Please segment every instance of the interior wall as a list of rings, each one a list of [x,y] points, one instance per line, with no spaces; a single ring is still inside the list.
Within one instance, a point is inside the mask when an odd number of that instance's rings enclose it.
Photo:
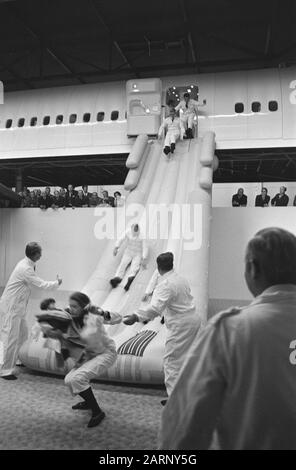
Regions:
[[[287,229],[296,235],[296,225],[295,208],[291,207],[279,207],[270,209],[258,208],[244,208],[244,210],[237,210],[237,208],[213,208],[213,213],[210,246],[210,257],[209,296],[215,304],[216,311],[220,309],[219,306],[223,308],[231,305],[248,303],[252,298],[247,288],[244,278],[244,255],[246,246],[248,242],[258,230],[268,227],[275,226]]]

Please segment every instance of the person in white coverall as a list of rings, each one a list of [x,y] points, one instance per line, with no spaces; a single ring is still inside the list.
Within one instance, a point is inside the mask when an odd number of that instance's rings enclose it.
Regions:
[[[41,257],[42,253],[41,247],[38,243],[32,242],[26,245],[25,251],[26,257],[17,264],[8,281],[1,298],[0,303],[1,326],[0,339],[0,350],[2,348],[2,358],[0,357],[0,377],[9,380],[14,380],[17,378],[14,374],[14,370],[18,357],[18,353],[21,346],[27,338],[26,312],[32,286],[47,290],[57,289],[62,282],[58,275],[56,281],[44,281],[35,273],[36,263]]]
[[[180,118],[176,116],[176,112],[174,108],[170,108],[169,116],[164,120],[159,129],[158,136],[160,138],[162,137],[164,130],[166,133],[163,152],[167,155],[170,153],[174,153],[176,141],[181,138],[181,125]]]
[[[110,283],[114,289],[122,280],[129,265],[131,265],[128,280],[124,288],[127,292],[129,290],[130,286],[139,270],[141,266],[145,267],[148,255],[148,250],[145,239],[142,236],[140,232],[140,228],[138,224],[133,224],[130,229],[125,232],[121,238],[116,242],[113,254],[116,256],[120,247],[125,240],[127,244],[121,261],[114,278],[110,280]]]
[[[69,346],[71,341],[75,341],[82,346],[82,354],[78,361],[72,369],[65,377],[65,383],[69,388],[72,394],[81,396],[84,399],[71,407],[75,410],[90,410],[92,414],[87,427],[93,427],[98,425],[104,418],[105,414],[99,405],[94,395],[90,385],[90,381],[97,378],[106,372],[109,367],[113,365],[117,357],[115,341],[109,337],[104,327],[104,323],[111,324],[115,324],[122,321],[121,315],[117,313],[105,312],[101,309],[90,304],[90,300],[88,296],[81,292],[74,292],[70,297],[68,311],[72,317],[72,321],[65,332],[58,329],[46,329],[46,336],[56,339],[61,343],[61,347]],[[72,356],[73,348],[69,348],[69,353],[71,358],[75,358],[78,356]],[[60,353],[61,349],[56,351]]]
[[[141,321],[153,320],[156,316],[164,314],[165,323],[167,330],[167,335],[165,347],[164,364],[165,383],[168,396],[172,393],[173,388],[188,354],[191,345],[197,334],[200,324],[200,319],[197,313],[193,297],[192,297],[188,281],[176,273],[173,268],[173,254],[170,252],[160,254],[156,259],[159,273],[161,277],[153,293],[151,301],[148,305],[138,309],[135,313],[124,317],[123,322],[128,325]],[[164,400],[161,404],[165,404]]]
[[[206,106],[206,100],[203,100],[203,103],[190,98],[190,94],[187,92],[183,94],[184,99],[176,106],[175,110],[180,112],[181,125],[182,133],[182,137],[189,138],[189,139],[193,138],[193,134],[192,130],[195,116],[198,117],[198,106]]]
[[[204,450],[209,448],[215,431],[218,440],[217,444],[223,450],[296,450],[296,262],[296,238],[294,234],[279,228],[267,228],[257,232],[248,244],[245,257],[245,280],[250,291],[255,298],[248,306],[234,308],[220,313],[212,318],[190,350],[190,354],[163,413],[160,434],[160,449]]]

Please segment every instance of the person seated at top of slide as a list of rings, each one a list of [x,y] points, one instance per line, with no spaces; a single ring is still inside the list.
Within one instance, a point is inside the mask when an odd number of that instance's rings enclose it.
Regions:
[[[247,206],[247,197],[244,193],[244,192],[243,188],[239,188],[236,195],[235,193],[232,197],[232,205],[233,207],[237,207],[241,206],[243,207]]]
[[[176,111],[182,110],[181,119],[182,137],[192,139],[193,137],[192,126],[193,128],[194,117],[197,116],[198,118],[198,106],[206,106],[206,100],[204,99],[202,103],[190,98],[190,95],[187,91],[183,96],[184,98],[175,108]]]
[[[145,239],[141,236],[139,224],[135,223],[123,235],[116,243],[113,253],[116,256],[120,247],[125,240],[127,243],[121,262],[117,270],[114,278],[110,280],[110,283],[114,289],[121,282],[128,267],[131,264],[128,280],[124,288],[127,292],[129,290],[130,286],[139,270],[141,265],[145,268],[148,255],[148,250]]]
[[[288,189],[284,186],[283,186],[281,187],[280,188],[280,193],[277,193],[275,197],[273,199],[272,197],[271,204],[273,206],[287,206],[289,201],[289,199],[288,195],[285,194],[287,190]]]
[[[169,155],[169,153],[174,153],[176,141],[181,137],[181,127],[180,118],[176,116],[176,112],[174,108],[171,108],[168,117],[164,119],[164,120],[159,129],[158,136],[160,139],[164,131],[166,131],[166,134],[164,144],[165,145],[163,151],[165,155]]]
[[[264,207],[268,207],[268,205],[270,200],[270,196],[268,195],[267,194],[268,190],[264,187],[261,191],[261,195],[257,195],[255,199],[255,206]]]

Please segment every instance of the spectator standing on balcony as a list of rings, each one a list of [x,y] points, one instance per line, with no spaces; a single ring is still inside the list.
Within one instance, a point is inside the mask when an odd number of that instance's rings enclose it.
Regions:
[[[276,195],[273,199],[272,197],[271,204],[273,206],[287,206],[289,201],[289,198],[286,193],[287,189],[285,186],[281,186],[283,187],[280,187],[280,192],[276,194]]]
[[[41,209],[45,210],[50,207],[51,207],[52,203],[52,198],[44,191],[43,191],[38,199],[38,205]]]
[[[109,206],[114,207],[114,198],[110,196],[109,197],[108,191],[104,190],[102,192],[102,197],[103,195],[102,201],[99,205],[105,206]]]
[[[87,185],[83,185],[82,187],[83,195],[86,199],[87,197],[87,204],[89,201],[89,199],[91,195],[92,194],[88,192],[88,187]]]
[[[247,205],[247,197],[244,193],[244,192],[243,188],[239,188],[236,195],[235,193],[232,197],[232,206],[235,207],[246,207]]]
[[[54,209],[58,209],[60,206],[61,208],[60,203],[60,194],[59,190],[55,190],[54,193],[52,200],[52,208]]]
[[[23,207],[31,207],[32,198],[31,200],[31,194],[30,189],[29,191],[27,188],[26,193],[24,193],[23,200]]]
[[[77,191],[75,191],[73,185],[69,184],[68,187],[66,198],[66,206],[74,208],[75,206],[75,200],[77,195]]]
[[[114,206],[116,207],[120,207],[124,206],[125,202],[125,198],[123,197],[119,191],[115,191],[117,192],[114,192]]]
[[[261,191],[261,195],[257,195],[255,199],[255,206],[264,207],[268,207],[270,199],[270,196],[266,193],[268,192],[267,188],[263,187]]]
[[[91,207],[95,207],[101,204],[99,203],[102,202],[102,199],[98,197],[98,196],[97,192],[93,192],[89,199],[89,206]]]
[[[88,207],[89,205],[89,198],[85,196],[84,195],[82,190],[79,190],[74,202],[76,208],[77,207]]]

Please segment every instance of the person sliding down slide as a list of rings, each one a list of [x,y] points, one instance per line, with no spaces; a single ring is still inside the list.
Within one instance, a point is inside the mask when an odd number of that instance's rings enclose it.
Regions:
[[[203,100],[203,103],[190,98],[190,94],[186,92],[183,96],[184,100],[180,101],[180,103],[176,106],[175,111],[182,110],[181,119],[181,126],[183,138],[193,139],[193,134],[192,130],[194,118],[195,116],[198,117],[198,106],[206,106],[206,100]]]
[[[146,245],[146,242],[142,236],[141,236],[139,224],[136,223],[132,225],[130,229],[126,231],[122,237],[116,242],[115,247],[113,252],[114,256],[116,256],[120,247],[124,241],[127,241],[127,245],[125,250],[120,264],[117,270],[114,278],[110,280],[110,283],[114,289],[121,282],[128,267],[131,263],[130,273],[128,280],[124,288],[127,292],[129,290],[130,286],[139,270],[141,265],[142,265],[145,269],[148,255],[148,249]]]
[[[176,116],[176,112],[174,108],[170,108],[169,117],[165,118],[159,129],[158,136],[159,140],[161,138],[164,131],[166,131],[166,133],[163,151],[168,157],[169,153],[174,153],[176,141],[180,139],[181,133],[181,124],[180,119]]]

